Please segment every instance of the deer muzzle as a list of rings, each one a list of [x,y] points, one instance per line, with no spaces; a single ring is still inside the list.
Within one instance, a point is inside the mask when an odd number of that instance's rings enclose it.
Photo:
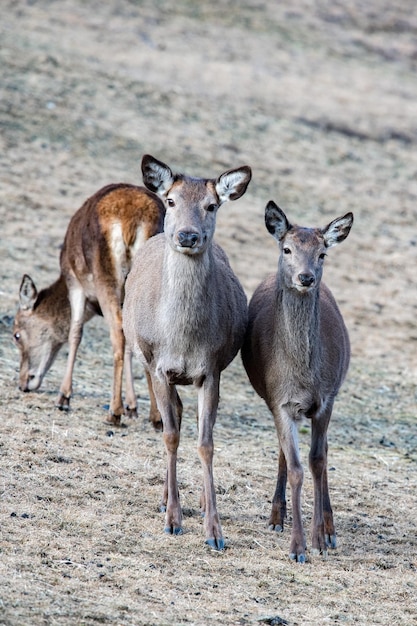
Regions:
[[[199,235],[197,233],[190,231],[179,231],[177,237],[178,243],[180,247],[185,248],[195,248],[200,239]]]
[[[299,273],[298,278],[302,287],[309,287],[313,285],[315,281],[315,278],[313,274],[309,272],[310,273]]]
[[[36,374],[30,374],[20,380],[19,389],[24,392],[33,391],[38,390],[41,385],[42,381],[42,377]]]

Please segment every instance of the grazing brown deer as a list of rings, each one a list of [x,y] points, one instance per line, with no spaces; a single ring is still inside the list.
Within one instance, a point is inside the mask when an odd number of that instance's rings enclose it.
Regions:
[[[224,550],[224,541],[217,509],[213,477],[213,427],[216,419],[219,397],[220,374],[234,358],[242,344],[247,322],[247,298],[231,268],[225,253],[213,240],[217,210],[222,203],[240,198],[245,192],[250,181],[252,171],[246,166],[225,172],[216,179],[201,179],[173,173],[168,166],[147,154],[142,161],[143,180],[146,187],[164,197],[166,208],[164,233],[149,240],[137,254],[126,283],[126,293],[123,314],[123,326],[128,344],[141,359],[150,376],[163,424],[163,436],[167,454],[167,476],[161,509],[166,511],[165,533],[182,534],[182,513],[180,504],[176,468],[178,447],[180,438],[181,404],[175,385],[195,385],[198,390],[198,451],[203,470],[203,490],[201,503],[205,516],[206,543],[216,550]]]
[[[90,197],[74,215],[69,223],[60,256],[61,275],[51,286],[38,292],[32,279],[25,273],[21,283],[19,295],[19,309],[16,315],[13,329],[14,339],[20,351],[20,390],[31,391],[38,389],[62,345],[69,341],[69,350],[66,372],[62,382],[57,402],[58,409],[69,409],[74,365],[77,351],[82,337],[83,325],[96,314],[103,315],[109,327],[114,361],[113,386],[109,419],[110,423],[119,424],[124,410],[122,399],[122,387],[123,365],[125,360],[127,415],[136,416],[136,397],[133,385],[131,354],[125,351],[125,341],[122,328],[122,306],[125,280],[132,263],[133,256],[148,238],[162,231],[165,208],[160,198],[143,187],[120,183],[106,186]],[[156,428],[160,427],[161,421],[150,386],[151,409],[150,418]]]
[[[314,485],[314,510],[312,524],[312,552],[327,555],[327,547],[336,547],[336,538],[327,480],[327,430],[335,398],[347,372],[350,356],[349,337],[339,309],[329,289],[321,282],[324,260],[327,249],[343,241],[349,234],[353,221],[352,212],[336,219],[324,228],[307,228],[291,225],[283,212],[274,202],[270,201],[265,208],[265,222],[268,230],[278,242],[280,251],[277,273],[266,278],[256,290],[249,304],[249,323],[242,351],[243,363],[254,389],[262,397],[273,414],[280,445],[277,482],[269,524],[271,530],[282,531],[286,514],[286,490],[287,474],[292,496],[293,523],[289,557],[299,562],[305,562],[306,543],[301,516],[301,492],[303,480],[303,471],[299,456],[297,422],[304,416],[311,420],[311,445],[309,459]]]

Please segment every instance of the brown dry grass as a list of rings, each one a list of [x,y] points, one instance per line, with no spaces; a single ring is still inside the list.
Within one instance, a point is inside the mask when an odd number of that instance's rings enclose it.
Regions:
[[[416,624],[416,390],[417,138],[415,108],[417,96],[417,20],[412,0],[329,2],[220,1],[212,2],[90,2],[3,2],[0,9],[0,86],[1,344],[0,623],[7,625],[176,624]],[[223,376],[221,407],[215,433],[215,471],[219,510],[228,547],[222,555],[205,549],[198,507],[201,473],[196,452],[195,394],[187,387],[179,472],[186,533],[176,538],[164,536],[158,505],[164,473],[162,438],[148,426],[146,389],[138,366],[141,419],[111,434],[104,421],[111,377],[111,357],[106,328],[98,318],[87,326],[75,373],[75,395],[69,416],[52,408],[66,358],[62,353],[39,393],[22,395],[17,389],[17,353],[9,337],[21,274],[27,270],[41,287],[56,278],[60,245],[70,216],[86,197],[108,182],[139,182],[139,160],[146,151],[189,173],[216,175],[226,168],[249,163],[255,175],[245,198],[222,209],[217,232],[248,294],[276,262],[276,250],[262,223],[263,206],[272,197],[297,221],[321,225],[351,209],[356,214],[352,236],[329,257],[325,277],[338,299],[351,334],[353,353],[351,371],[337,403],[330,431],[330,474],[339,545],[326,562],[318,558],[301,567],[287,561],[289,532],[277,537],[266,530],[275,477],[277,443],[271,417],[249,386],[238,359]],[[308,527],[312,506],[311,479],[306,471],[303,510]],[[301,433],[302,457],[308,456],[308,424]]]

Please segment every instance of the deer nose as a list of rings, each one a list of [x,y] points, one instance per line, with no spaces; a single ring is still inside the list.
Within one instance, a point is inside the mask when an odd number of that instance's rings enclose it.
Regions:
[[[180,231],[178,234],[178,242],[181,247],[192,248],[195,246],[198,241],[199,237],[197,233],[186,231]]]
[[[315,279],[313,274],[309,273],[299,273],[298,277],[302,286],[308,287],[312,285],[314,283]]]

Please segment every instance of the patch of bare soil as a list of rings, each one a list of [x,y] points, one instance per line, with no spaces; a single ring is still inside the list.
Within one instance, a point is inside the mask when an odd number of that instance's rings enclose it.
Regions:
[[[417,132],[415,110],[417,95],[417,17],[412,0],[330,2],[212,1],[29,1],[1,3],[0,12],[0,331],[1,427],[0,518],[0,623],[8,626],[91,624],[416,624],[416,479],[417,443],[415,421],[417,373]],[[356,219],[350,238],[328,256],[325,277],[343,311],[353,344],[350,373],[337,402],[329,433],[330,486],[339,544],[326,561],[315,557],[302,567],[287,560],[291,511],[285,532],[279,536],[266,530],[276,474],[278,444],[271,416],[248,382],[238,358],[225,373],[215,439],[215,482],[227,549],[219,555],[205,547],[198,506],[202,475],[196,451],[195,392],[184,387],[185,412],[179,462],[180,491],[185,514],[185,535],[166,537],[158,504],[162,492],[165,460],[161,436],[147,423],[148,397],[141,367],[137,364],[140,419],[119,430],[104,424],[112,374],[110,343],[104,321],[96,318],[86,328],[75,371],[75,393],[68,416],[53,408],[67,356],[63,350],[38,393],[22,394],[18,389],[18,355],[10,337],[22,273],[27,271],[41,288],[57,278],[59,250],[70,216],[90,194],[109,182],[140,182],[139,163],[146,152],[189,174],[213,176],[247,162],[253,169],[253,180],[245,197],[221,208],[216,232],[248,294],[277,263],[277,250],[263,223],[264,204],[272,197],[295,222],[321,226],[351,210]],[[303,510],[307,529],[312,514],[312,484],[307,467],[309,424],[301,430],[300,445],[306,464]]]

